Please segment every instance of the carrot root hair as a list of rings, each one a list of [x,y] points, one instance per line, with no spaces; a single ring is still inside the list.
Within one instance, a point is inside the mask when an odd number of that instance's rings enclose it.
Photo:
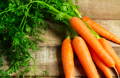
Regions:
[[[120,78],[120,76],[116,68],[114,66],[113,68],[117,76],[117,78]]]

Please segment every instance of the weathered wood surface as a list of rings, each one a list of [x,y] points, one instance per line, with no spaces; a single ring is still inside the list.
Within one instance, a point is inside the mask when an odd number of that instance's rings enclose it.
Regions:
[[[119,16],[120,12],[120,9],[119,11],[120,5],[120,0],[77,0],[76,4],[77,4],[81,7],[80,10],[83,15],[86,15],[91,17],[95,19],[120,19],[120,14]]]

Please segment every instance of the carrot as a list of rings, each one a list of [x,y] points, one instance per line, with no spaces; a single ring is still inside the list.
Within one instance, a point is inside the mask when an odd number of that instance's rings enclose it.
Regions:
[[[95,53],[93,53],[92,56],[95,63],[99,69],[103,72],[106,77],[107,78],[114,78],[112,76],[112,72],[111,71],[107,66],[103,64],[99,58],[97,57]]]
[[[100,59],[99,59],[95,53],[95,51],[91,48],[89,47],[90,52],[93,59],[93,60],[99,69],[103,72],[106,77],[107,78],[113,78],[112,75],[112,73],[110,69],[105,65],[104,66],[104,62],[103,64]]]
[[[96,53],[103,62],[109,67],[114,67],[115,65],[114,61],[113,60],[105,50],[97,39],[90,31],[81,19],[76,17],[74,17],[70,19],[70,23],[73,29],[77,31],[79,35],[81,35],[86,41],[95,51]]]
[[[74,37],[73,42],[72,40],[73,49],[74,49],[76,54],[78,58],[86,73],[88,77],[89,78],[99,78],[99,76],[96,68],[92,60],[90,53],[86,44],[84,40],[80,37]]]
[[[115,66],[120,76],[120,60],[118,61],[117,61]]]
[[[62,44],[62,59],[63,67],[65,75],[65,78],[75,78],[74,75],[74,59],[73,52],[71,44],[71,42],[70,38],[66,37],[68,38],[65,38]]]
[[[120,75],[120,60],[114,49],[112,47],[108,42],[106,39],[102,38],[100,38],[99,41],[102,45],[104,48],[113,59],[115,61],[115,65],[117,70],[119,73]]]
[[[120,38],[119,38],[115,35],[104,28],[100,25],[98,24],[94,21],[88,17],[86,16],[85,16],[82,18],[83,20],[84,21],[92,28],[99,34],[107,39],[119,44],[120,44]]]

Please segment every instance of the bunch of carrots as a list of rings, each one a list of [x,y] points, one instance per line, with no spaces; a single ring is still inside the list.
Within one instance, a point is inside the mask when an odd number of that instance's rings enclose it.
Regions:
[[[80,35],[77,35],[72,38],[69,37],[71,36],[68,36],[63,40],[61,52],[62,54],[62,59],[63,67],[65,75],[65,78],[75,78],[75,73],[74,56],[74,51],[77,56],[79,60],[79,61],[83,68],[85,72],[87,77],[90,78],[100,78],[100,77],[96,68],[96,67],[100,69],[104,74],[106,78],[113,78],[111,70],[111,68],[115,70],[119,78],[120,70],[120,59],[113,48],[112,47],[108,42],[108,40],[109,40],[115,43],[120,44],[120,38],[119,38],[112,33],[107,30],[88,17],[86,16],[85,16],[81,18],[76,17],[72,17],[69,19],[69,23],[73,30],[74,30]]]
[[[60,23],[68,25],[66,26],[70,25],[70,28],[76,32],[78,33],[75,36],[71,38],[71,35],[69,35],[63,40],[62,47],[62,57],[63,67],[65,75],[65,78],[75,78],[74,69],[75,65],[74,64],[74,51],[77,56],[79,60],[80,63],[85,71],[86,74],[88,78],[100,78],[100,77],[96,68],[97,67],[103,72],[106,77],[107,78],[112,78],[112,73],[110,69],[113,68],[116,72],[118,76],[120,73],[120,59],[113,48],[112,47],[108,42],[107,40],[109,40],[115,43],[120,44],[120,38],[119,38],[104,28],[88,17],[86,16],[82,17],[76,6],[72,4],[72,0],[7,0],[7,4],[1,8],[0,6],[0,15],[1,19],[0,24],[1,42],[4,48],[6,45],[5,50],[7,46],[7,51],[2,55],[6,54],[9,60],[10,57],[10,62],[13,61],[10,64],[9,69],[4,71],[8,74],[12,74],[13,72],[17,72],[21,67],[22,66],[28,66],[29,58],[31,58],[31,56],[29,56],[29,50],[28,50],[33,43],[35,40],[29,39],[34,34],[35,36],[33,39],[37,36],[35,35],[39,32],[33,33],[34,31],[31,29],[37,29],[36,24],[39,20],[40,22],[41,27],[38,28],[44,29],[46,24],[46,19],[56,23]],[[10,56],[11,52],[13,52],[16,56],[14,57]],[[23,56],[26,52],[26,55],[22,57]],[[41,29],[40,32],[42,33]],[[23,54],[20,53],[22,52]],[[21,62],[24,61],[23,63]]]

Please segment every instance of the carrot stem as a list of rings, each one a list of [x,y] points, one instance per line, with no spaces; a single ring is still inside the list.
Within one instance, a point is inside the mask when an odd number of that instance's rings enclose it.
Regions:
[[[75,4],[75,0],[69,0],[67,1],[71,4],[74,11],[79,18],[82,18],[82,15],[81,14],[77,8]]]
[[[101,38],[98,33],[97,33],[85,22],[84,22],[89,29],[92,34],[98,39]]]

